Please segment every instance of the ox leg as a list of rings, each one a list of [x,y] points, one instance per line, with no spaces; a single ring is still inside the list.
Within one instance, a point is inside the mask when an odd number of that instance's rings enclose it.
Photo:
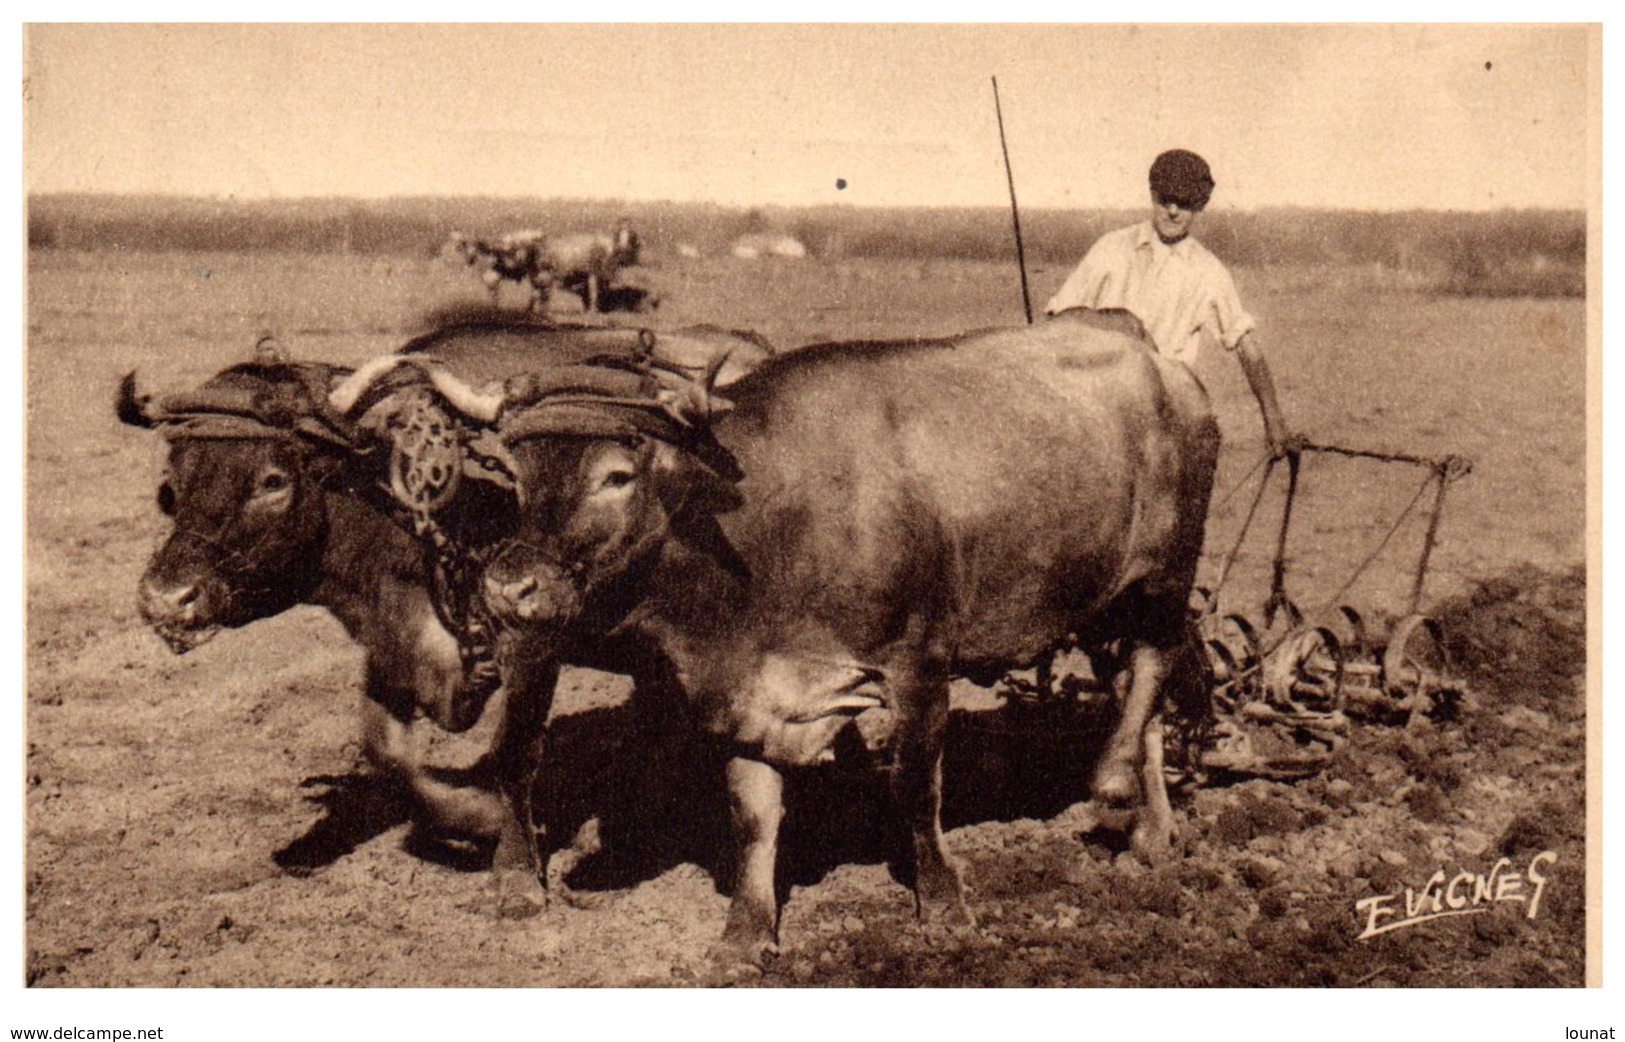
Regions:
[[[1165,712],[1173,714],[1180,726],[1200,728],[1211,722],[1213,679],[1206,654],[1195,626],[1188,624],[1183,628],[1181,641],[1165,657],[1167,674],[1144,736],[1144,763],[1141,778],[1145,799],[1145,808],[1131,835],[1132,849],[1149,860],[1154,860],[1171,848],[1174,837],[1173,814],[1169,801],[1163,760],[1165,747]]]
[[[1144,732],[1144,755],[1141,773],[1141,781],[1145,796],[1145,803],[1131,834],[1131,848],[1144,859],[1154,861],[1162,857],[1171,847],[1173,839],[1173,815],[1167,792],[1166,779],[1164,772],[1164,731],[1162,715],[1158,713],[1153,715]]]
[[[545,829],[537,823],[535,789],[542,767],[547,721],[558,673],[557,663],[515,664],[505,673],[506,698],[500,728],[492,753],[498,786],[507,809],[493,859],[491,884],[496,900],[496,912],[502,918],[521,918],[536,914],[546,903],[542,882],[545,868]]]
[[[413,741],[412,724],[414,709],[411,693],[387,685],[381,675],[382,671],[369,659],[366,666],[366,692],[361,706],[362,748],[368,764],[389,786],[403,792],[410,791],[410,780],[419,770]]]
[[[1147,643],[1136,643],[1129,652],[1130,679],[1117,724],[1095,776],[1094,797],[1108,811],[1140,810],[1141,816],[1133,832],[1135,851],[1145,856],[1154,856],[1165,850],[1171,834],[1171,817],[1161,779],[1161,728],[1152,724],[1160,706],[1161,692],[1169,671],[1168,652]],[[1156,765],[1157,787],[1140,785],[1151,776],[1146,754],[1153,731],[1159,744]]]
[[[602,288],[598,274],[589,274],[586,281],[586,297],[584,302],[589,313],[598,313],[601,309],[601,294]]]
[[[917,911],[922,920],[944,919],[958,924],[975,925],[966,903],[960,874],[945,852],[940,821],[942,794],[942,761],[949,710],[948,684],[944,678],[910,684],[893,679],[897,717],[894,725],[895,761],[892,777],[892,798],[911,841]]]
[[[415,691],[394,681],[392,667],[369,657],[366,668],[366,691],[361,710],[363,751],[369,763],[393,789],[412,798],[419,821],[437,832],[477,838],[489,838],[497,835],[502,818],[500,806],[489,793],[476,788],[449,785],[430,776],[419,761],[413,731]]]
[[[759,965],[765,955],[777,952],[778,907],[775,883],[779,828],[783,817],[783,777],[777,769],[764,762],[735,756],[728,761],[726,772],[736,849],[735,893],[720,944],[713,954],[714,961]]]

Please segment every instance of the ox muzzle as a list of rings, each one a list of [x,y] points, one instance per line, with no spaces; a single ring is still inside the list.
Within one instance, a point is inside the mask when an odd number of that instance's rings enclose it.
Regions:
[[[531,627],[556,627],[570,623],[581,615],[585,597],[578,577],[570,571],[547,562],[535,550],[523,545],[514,545],[505,550],[487,570],[484,579],[484,594],[488,611],[504,624]]]
[[[183,655],[213,638],[223,626],[214,618],[214,607],[219,598],[212,584],[203,579],[167,579],[149,572],[140,581],[138,588],[138,609],[143,619],[164,642],[174,654]]]

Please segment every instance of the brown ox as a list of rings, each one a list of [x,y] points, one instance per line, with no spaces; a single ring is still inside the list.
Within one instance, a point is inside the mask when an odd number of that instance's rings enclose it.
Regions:
[[[605,304],[622,268],[638,265],[642,243],[628,220],[620,219],[611,234],[595,233],[573,233],[547,236],[539,240],[542,264],[551,272],[554,282],[579,296],[587,313],[607,310]]]
[[[606,312],[620,269],[639,264],[642,243],[630,223],[624,218],[618,221],[611,233],[582,232],[551,235],[533,229],[508,233],[494,241],[479,240],[453,231],[447,250],[477,270],[495,305],[503,281],[512,281],[529,290],[528,311],[546,313],[554,285],[580,296],[585,312]]]
[[[470,670],[428,593],[425,549],[383,491],[382,454],[328,396],[350,382],[350,371],[326,365],[267,359],[230,367],[191,391],[154,398],[137,395],[132,373],[121,387],[117,413],[124,422],[158,429],[170,443],[168,468],[156,498],[175,528],[150,561],[138,587],[141,613],[176,653],[185,653],[227,627],[241,626],[302,603],[325,607],[366,650],[363,743],[368,760],[385,780],[415,797],[423,821],[436,829],[474,836],[501,835],[494,864],[500,874],[529,871],[531,841],[511,813],[482,791],[448,786],[426,773],[414,754],[409,728],[420,713],[451,731],[465,730],[475,722],[494,686],[489,671]],[[417,338],[401,349],[403,358],[436,358],[467,381],[484,382],[522,371],[609,354],[628,355],[649,346],[649,335],[629,330],[482,322],[456,326]],[[731,380],[771,353],[765,342],[751,335],[700,327],[654,337],[655,354],[699,371],[724,354],[723,380]],[[460,536],[483,544],[501,533],[511,500],[475,481],[445,524]],[[518,773],[533,758],[521,730],[498,735],[490,760],[499,780]],[[507,679],[511,697],[524,704],[529,673],[519,669]]]
[[[707,400],[652,407],[617,398],[594,406],[579,394],[509,396],[499,427],[517,462],[524,510],[515,538],[486,573],[486,597],[533,661],[562,658],[634,675],[640,692],[675,692],[704,729],[732,751],[727,772],[738,850],[737,888],[723,936],[723,957],[755,960],[777,943],[775,869],[783,770],[828,760],[837,734],[861,713],[882,708],[892,714],[894,802],[911,834],[918,910],[968,920],[959,873],[944,851],[940,827],[941,763],[951,677],[988,682],[1076,636],[1087,648],[1117,647],[1124,672],[1120,721],[1095,772],[1094,799],[1131,817],[1134,848],[1151,855],[1167,847],[1173,825],[1161,774],[1161,700],[1172,677],[1199,678],[1202,661],[1186,614],[1220,437],[1204,390],[1187,369],[1156,354],[1118,318],[1077,312],[1035,327],[934,341],[821,345],[774,359],[728,391],[736,407],[724,414]],[[547,706],[535,705],[516,726],[539,728]]]

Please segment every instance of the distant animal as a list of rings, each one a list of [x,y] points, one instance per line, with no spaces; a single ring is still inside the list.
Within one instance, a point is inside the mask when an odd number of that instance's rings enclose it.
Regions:
[[[608,309],[605,305],[621,269],[637,265],[641,258],[641,241],[629,222],[622,218],[610,234],[584,232],[547,236],[542,244],[542,263],[551,271],[554,282],[581,297],[584,310],[590,313]]]
[[[364,753],[376,772],[416,801],[420,820],[436,830],[474,837],[500,836],[494,865],[500,876],[530,873],[533,841],[500,799],[482,790],[447,785],[426,772],[415,755],[409,729],[420,712],[451,732],[466,730],[478,719],[494,686],[490,676],[470,675],[457,643],[431,598],[426,550],[387,493],[390,452],[379,452],[328,397],[356,378],[347,368],[264,356],[219,372],[194,390],[154,397],[139,393],[132,373],[121,383],[115,412],[123,422],[159,431],[169,442],[168,465],[156,495],[159,509],[174,520],[173,532],[153,555],[138,586],[141,615],[177,654],[187,653],[225,628],[239,627],[302,603],[325,607],[366,651],[362,728]],[[467,381],[481,384],[533,369],[605,355],[630,357],[642,350],[699,372],[725,354],[721,379],[736,379],[772,351],[762,338],[708,327],[655,335],[632,329],[539,326],[518,322],[481,322],[450,326],[415,338],[400,349],[401,358],[434,358]],[[509,495],[482,481],[465,481],[448,529],[483,541],[497,537],[511,508]],[[520,775],[534,758],[521,729],[499,736],[489,760],[499,781]],[[510,696],[527,705],[530,674],[519,668],[506,677]]]
[[[539,232],[514,233],[493,242],[467,236],[454,231],[448,241],[447,252],[475,269],[488,292],[493,306],[499,301],[502,282],[512,281],[527,291],[527,311],[545,312],[553,279],[551,271],[544,261]]]
[[[621,269],[639,264],[642,243],[628,219],[619,220],[611,233],[583,232],[550,235],[538,230],[514,231],[494,241],[475,239],[453,232],[448,250],[479,271],[495,305],[503,281],[513,281],[529,288],[528,311],[546,312],[554,285],[580,296],[585,311],[592,313],[609,310],[608,303],[622,301],[610,294]],[[635,299],[639,304],[648,296],[646,292]]]
[[[734,257],[742,259],[758,259],[764,257],[778,257],[792,259],[801,259],[807,257],[807,248],[798,240],[789,234],[757,232],[740,236],[732,246],[731,252]]]
[[[569,379],[561,396],[510,395],[496,428],[514,457],[523,510],[513,538],[485,571],[485,599],[534,661],[562,658],[632,675],[639,692],[666,692],[732,753],[726,770],[737,843],[736,888],[718,956],[752,963],[777,945],[776,856],[784,770],[831,760],[836,736],[865,711],[891,712],[893,802],[910,835],[918,911],[970,921],[958,872],[943,849],[939,815],[949,679],[959,675],[987,685],[1075,637],[1089,648],[1119,648],[1121,714],[1094,776],[1094,801],[1130,821],[1133,847],[1151,857],[1169,845],[1173,825],[1161,771],[1163,695],[1203,700],[1201,650],[1187,613],[1220,438],[1205,390],[1185,367],[1161,357],[1117,317],[1075,312],[1038,326],[928,341],[818,345],[772,359],[728,390],[732,411],[708,391],[673,396],[664,411],[614,398],[593,406]],[[513,727],[542,727],[537,709]]]

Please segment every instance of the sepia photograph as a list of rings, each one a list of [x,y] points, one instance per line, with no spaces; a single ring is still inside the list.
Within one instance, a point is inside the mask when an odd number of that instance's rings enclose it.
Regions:
[[[23,24],[23,657],[20,989],[1584,989],[1602,984],[1599,660],[1602,26],[1591,24],[55,24]]]

